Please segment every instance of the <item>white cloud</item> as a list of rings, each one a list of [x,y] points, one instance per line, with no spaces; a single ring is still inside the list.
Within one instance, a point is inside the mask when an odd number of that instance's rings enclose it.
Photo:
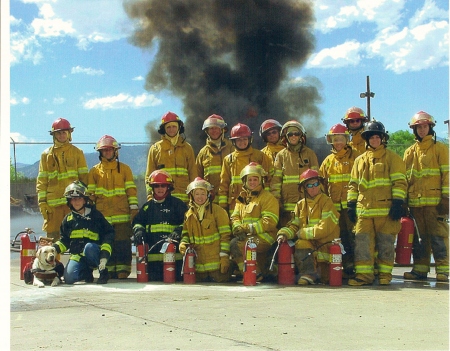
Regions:
[[[138,76],[131,79],[134,81],[143,81],[144,79],[144,77],[140,76]]]
[[[47,116],[48,115],[53,115],[55,112],[51,110],[45,112]]]
[[[159,105],[163,102],[151,94],[144,93],[140,95],[136,96],[132,96],[128,94],[121,93],[114,96],[109,96],[101,98],[96,98],[86,101],[83,105],[85,109],[100,109],[102,110],[115,109],[138,108],[155,106]]]
[[[10,36],[10,65],[12,66],[19,63],[23,61],[30,61],[34,63],[32,64],[37,64],[41,62],[43,56],[40,50],[40,45],[31,27],[24,24],[22,20],[18,20],[11,16],[10,17],[10,23],[11,27]],[[12,29],[18,29],[15,31]]]
[[[53,104],[59,105],[64,103],[66,100],[65,98],[61,97],[57,97],[53,98]]]
[[[10,132],[10,139],[11,137],[14,141],[15,142],[33,142],[34,140],[27,137],[23,135],[18,132]]]
[[[307,68],[317,67],[322,68],[335,68],[342,67],[350,65],[357,65],[360,61],[361,57],[360,53],[361,49],[361,44],[354,40],[352,40],[336,46],[332,48],[327,48],[320,51],[319,53],[312,55],[307,64]]]
[[[72,67],[71,72],[72,74],[76,74],[80,73],[90,75],[103,75],[104,73],[104,71],[100,69],[101,70],[97,70],[92,68],[86,68],[79,66],[75,66],[77,67]]]
[[[26,105],[30,103],[30,99],[26,97],[19,97],[16,93],[12,92],[11,91],[10,100],[10,104],[11,106],[20,105],[18,104]]]

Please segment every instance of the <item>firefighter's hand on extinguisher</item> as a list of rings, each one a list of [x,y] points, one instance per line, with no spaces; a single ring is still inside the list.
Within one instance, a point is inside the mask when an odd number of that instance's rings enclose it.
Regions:
[[[246,228],[243,226],[245,225],[239,225],[233,228],[233,236],[236,237],[240,240],[245,240],[247,233]]]
[[[99,271],[103,271],[106,267],[107,259],[105,258],[101,258],[100,261],[98,268]]]
[[[44,219],[44,220],[48,220],[48,214],[50,214],[54,211],[53,210],[46,202],[43,202],[39,203],[39,208],[42,215]]]
[[[137,214],[138,214],[139,210],[138,206],[136,205],[131,205],[130,208],[130,221],[131,223]]]
[[[221,252],[220,253],[220,272],[223,274],[227,273],[229,269],[230,265],[229,255],[227,253]]]
[[[137,230],[134,234],[134,244],[137,245],[142,244],[145,232],[141,229],[142,230]]]
[[[189,244],[185,242],[181,242],[179,245],[179,252],[183,255],[185,255],[185,253]]]
[[[349,219],[352,223],[356,223],[357,219],[356,208],[356,202],[348,202],[347,205],[347,214]]]
[[[403,215],[403,205],[404,201],[401,199],[394,199],[393,198],[392,203],[389,213],[389,217],[393,220],[396,221],[400,220]]]
[[[182,227],[183,226],[179,226],[175,228],[169,236],[170,239],[173,240],[179,241],[181,239]]]
[[[280,232],[278,232],[277,237],[277,241],[280,242],[285,242],[287,240],[287,236],[284,234],[280,234]]]

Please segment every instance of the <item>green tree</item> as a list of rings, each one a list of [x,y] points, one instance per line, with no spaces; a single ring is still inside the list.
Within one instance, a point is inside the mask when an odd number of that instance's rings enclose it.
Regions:
[[[399,156],[403,158],[404,152],[407,148],[414,144],[415,140],[415,138],[414,134],[407,130],[400,130],[388,135],[390,136],[390,137],[388,141],[388,146],[392,151],[396,152]]]
[[[12,162],[11,157],[10,160],[10,182],[13,183],[18,182],[29,181],[30,179],[26,177],[25,176],[22,172],[16,172],[16,170]]]

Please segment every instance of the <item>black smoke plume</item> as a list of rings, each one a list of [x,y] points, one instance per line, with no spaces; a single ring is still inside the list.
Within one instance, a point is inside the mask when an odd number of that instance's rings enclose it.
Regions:
[[[205,135],[201,130],[204,119],[214,113],[222,116],[230,128],[238,122],[248,124],[254,133],[254,146],[260,148],[263,144],[258,135],[260,125],[265,119],[273,118],[282,123],[292,119],[300,121],[305,127],[309,136],[314,136],[314,130],[320,129],[320,112],[316,105],[321,99],[317,89],[320,84],[303,81],[298,83],[288,81],[289,69],[300,67],[306,62],[314,47],[313,27],[314,23],[312,3],[306,0],[129,0],[124,2],[125,11],[136,24],[136,29],[130,40],[134,45],[146,49],[157,46],[156,58],[146,78],[145,89],[149,91],[169,90],[183,101],[187,139],[197,152],[204,144]],[[155,125],[146,125],[152,141],[158,141]]]

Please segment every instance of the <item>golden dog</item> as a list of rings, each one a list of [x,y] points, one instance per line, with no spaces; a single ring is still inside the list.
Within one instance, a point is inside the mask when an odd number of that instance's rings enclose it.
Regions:
[[[63,264],[56,260],[56,249],[52,246],[41,246],[36,253],[36,257],[33,262],[31,271],[34,277],[33,280],[33,285],[42,288],[45,286],[45,283],[51,283],[51,287],[57,286],[61,281],[61,277],[63,276],[64,268]]]

